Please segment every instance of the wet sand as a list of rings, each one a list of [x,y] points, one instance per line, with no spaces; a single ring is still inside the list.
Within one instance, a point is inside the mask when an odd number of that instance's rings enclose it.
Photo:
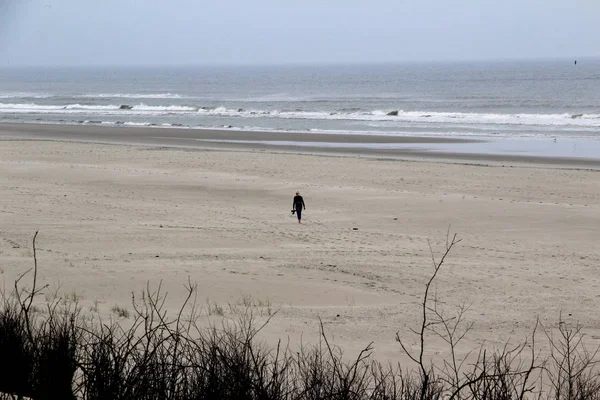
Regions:
[[[118,144],[129,144],[175,148],[198,149],[226,149],[255,150],[320,154],[359,155],[373,157],[412,160],[437,160],[489,164],[539,164],[578,168],[600,168],[600,148],[595,157],[589,157],[589,151],[580,156],[573,152],[565,149],[566,145],[558,143],[559,150],[547,150],[540,153],[523,151],[519,151],[518,146],[524,146],[524,150],[530,150],[536,146],[535,142],[510,142],[498,145],[496,141],[477,139],[422,136],[389,136],[287,132],[269,132],[226,130],[161,128],[155,127],[147,128],[55,125],[11,124],[2,124],[0,128],[0,139],[17,138],[35,140],[54,140]],[[591,145],[600,146],[600,142],[574,141],[583,149]],[[499,148],[508,148],[508,151],[495,151]],[[593,149],[588,149],[594,154]]]

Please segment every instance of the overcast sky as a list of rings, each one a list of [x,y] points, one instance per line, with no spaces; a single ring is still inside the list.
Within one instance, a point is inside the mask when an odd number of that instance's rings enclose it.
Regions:
[[[0,0],[0,65],[245,64],[377,62],[530,58],[576,58],[600,55],[600,0],[258,0]]]

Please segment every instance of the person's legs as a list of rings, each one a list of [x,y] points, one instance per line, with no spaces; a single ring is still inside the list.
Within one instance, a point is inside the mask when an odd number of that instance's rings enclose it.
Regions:
[[[302,209],[297,207],[296,210],[297,217],[298,219],[298,223],[301,223],[301,217]]]

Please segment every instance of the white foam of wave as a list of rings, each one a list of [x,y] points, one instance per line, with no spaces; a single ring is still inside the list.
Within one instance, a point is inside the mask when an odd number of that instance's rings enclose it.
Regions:
[[[92,111],[115,110],[119,109],[119,106],[109,105],[91,105],[71,104],[73,105],[68,105],[63,107],[62,109],[67,110],[88,110]],[[41,106],[44,107],[56,107],[54,106]],[[57,108],[53,108],[51,109],[55,109]]]
[[[546,126],[600,128],[600,114],[509,114],[475,113],[441,112],[397,111],[392,113],[381,110],[377,110],[370,112],[340,112],[306,111],[256,110],[233,109],[224,107],[210,108],[172,105],[164,106],[151,106],[143,104],[123,107],[119,105],[88,105],[74,104],[64,105],[12,104],[0,103],[0,113],[50,113],[54,114],[67,113],[77,113],[113,115],[131,114],[136,115],[159,115],[195,113],[214,116],[253,118],[266,118],[320,120],[336,120],[422,124],[427,125],[434,124],[471,126],[479,125]]]
[[[136,106],[133,106],[132,110],[137,111],[151,111],[162,112],[166,111],[173,112],[196,112],[198,109],[198,107],[182,106],[150,106],[141,104]]]
[[[140,122],[125,122],[121,123],[114,123],[118,125],[122,125],[134,127],[147,127],[151,125],[150,123]]]
[[[150,106],[143,104],[133,106],[127,105],[85,105],[79,104],[57,105],[40,105],[33,103],[16,104],[6,103],[0,103],[0,113],[14,112],[21,113],[50,113],[54,114],[63,113],[80,113],[101,114],[110,115],[126,113],[142,113],[146,114],[180,112],[195,112],[199,109],[197,107],[179,106]]]
[[[600,114],[504,114],[470,113],[437,112],[399,111],[397,115],[391,115],[387,112],[378,110],[371,112],[335,113],[319,112],[272,111],[265,115],[260,112],[245,111],[237,114],[234,110],[227,110],[222,112],[223,115],[238,115],[254,117],[272,117],[288,119],[342,120],[361,121],[385,121],[407,123],[441,124],[492,125],[517,125],[540,126],[567,126],[600,127]],[[221,113],[217,108],[209,113]]]
[[[33,103],[24,103],[12,104],[0,103],[0,112],[12,111],[17,112],[29,112],[33,113],[38,112],[42,113],[56,111],[66,112],[70,110],[82,110],[95,111],[118,110],[120,106],[110,105],[83,105],[79,104],[59,105],[40,105]]]

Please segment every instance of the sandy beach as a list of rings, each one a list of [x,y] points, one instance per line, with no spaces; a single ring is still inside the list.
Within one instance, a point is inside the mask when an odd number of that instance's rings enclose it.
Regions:
[[[188,278],[199,285],[198,301],[231,319],[252,297],[255,311],[263,316],[279,310],[264,332],[265,338],[309,342],[317,338],[320,318],[334,343],[351,353],[373,342],[377,359],[405,360],[394,336],[398,331],[411,345],[417,342],[408,330],[419,323],[419,304],[424,285],[432,270],[430,245],[436,258],[443,253],[448,228],[463,240],[448,257],[435,287],[439,299],[450,314],[463,303],[470,307],[466,318],[475,324],[461,352],[487,342],[491,346],[530,335],[538,316],[547,327],[557,324],[560,314],[569,323],[581,322],[590,340],[600,343],[600,320],[597,309],[600,292],[598,229],[600,222],[600,174],[597,161],[508,156],[431,154],[416,150],[363,150],[303,148],[200,141],[192,130],[128,129],[114,129],[0,124],[0,276],[7,291],[17,276],[32,266],[31,238],[38,229],[39,280],[79,299],[86,309],[96,306],[107,317],[115,305],[131,310],[131,292],[161,283],[170,296],[166,306],[175,310],[181,301]],[[200,139],[274,140],[271,133],[205,131]],[[305,223],[299,226],[290,212],[294,191],[299,190],[306,201]],[[447,140],[373,137],[367,140],[412,144]],[[336,142],[366,140],[352,135],[336,135]],[[441,343],[432,339],[431,354],[445,351]],[[298,133],[293,140],[315,141]],[[331,141],[324,135],[317,140]]]

